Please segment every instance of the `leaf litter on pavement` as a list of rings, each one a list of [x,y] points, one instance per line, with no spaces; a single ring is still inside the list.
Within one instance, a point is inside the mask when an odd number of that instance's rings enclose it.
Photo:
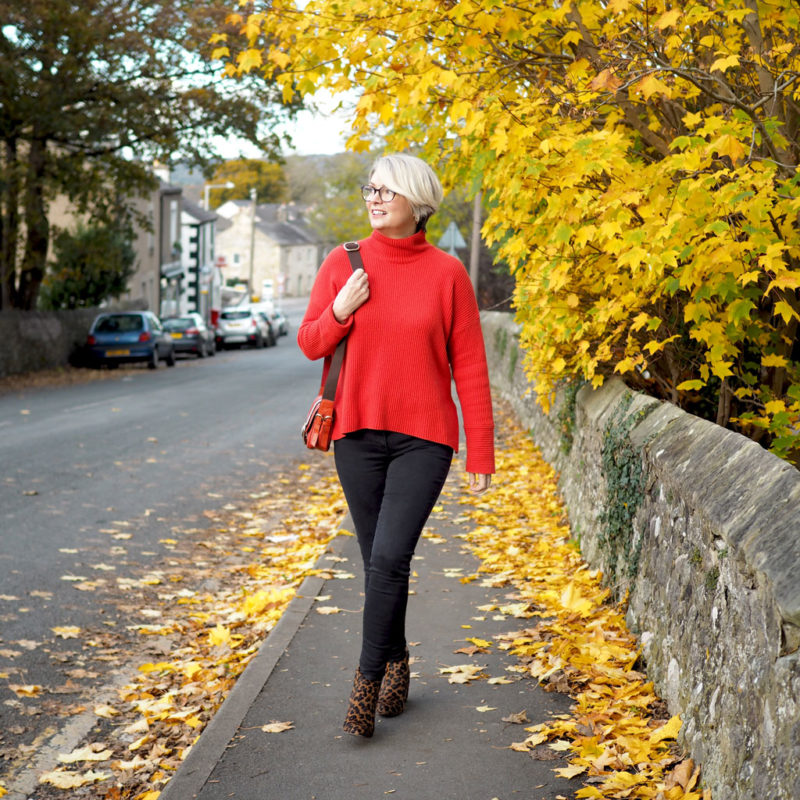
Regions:
[[[479,575],[489,586],[513,585],[518,602],[497,608],[500,613],[523,620],[520,628],[498,638],[498,646],[514,654],[525,673],[547,689],[569,694],[575,700],[571,713],[526,728],[527,738],[512,744],[512,749],[532,754],[542,744],[568,755],[569,766],[554,770],[564,778],[580,778],[584,784],[574,797],[594,799],[639,798],[650,800],[711,800],[711,790],[698,788],[700,769],[678,749],[676,741],[681,725],[680,717],[665,718],[665,706],[640,668],[640,646],[625,624],[624,605],[611,602],[599,571],[588,568],[572,540],[557,489],[557,477],[528,436],[505,412],[500,415],[496,479],[489,495],[478,497],[463,495],[460,502],[471,509],[466,513],[472,523],[462,535],[480,561]]]
[[[498,416],[498,473],[489,494],[477,498],[459,490],[461,535],[481,563],[477,576],[450,569],[449,576],[465,583],[477,579],[489,586],[513,586],[514,602],[479,609],[512,618],[519,627],[491,642],[471,637],[460,651],[477,659],[493,645],[507,651],[518,660],[517,672],[539,682],[545,689],[569,694],[575,701],[572,712],[531,726],[524,710],[504,720],[525,726],[526,736],[509,747],[540,759],[566,754],[570,765],[555,770],[560,776],[582,780],[576,799],[646,798],[650,800],[710,800],[710,791],[698,789],[699,770],[677,747],[680,718],[668,719],[651,683],[639,669],[639,645],[625,626],[623,606],[611,602],[598,572],[587,567],[571,539],[554,473],[505,409]],[[103,741],[91,741],[62,757],[62,765],[40,778],[49,787],[77,791],[69,796],[124,800],[155,800],[308,575],[352,579],[354,574],[334,566],[320,570],[316,565],[339,526],[345,507],[329,458],[320,457],[299,467],[297,476],[279,478],[281,504],[274,489],[252,497],[245,510],[230,505],[209,514],[222,541],[200,541],[199,546],[228,557],[230,565],[217,569],[208,589],[194,581],[192,572],[150,575],[150,583],[161,588],[158,607],[130,626],[146,641],[165,641],[164,658],[140,663],[137,677],[122,689],[116,702],[98,704],[93,710],[103,727]],[[444,667],[441,676],[454,684],[486,679],[490,683],[511,683],[507,677],[489,677],[480,663]],[[279,734],[292,729],[297,722],[272,721],[261,730]],[[278,504],[286,512],[278,525],[270,524]],[[339,613],[334,607],[318,606],[319,614]],[[426,538],[444,541],[427,530]]]
[[[92,709],[97,722],[88,742],[68,753],[59,754],[59,765],[39,776],[38,800],[64,796],[111,800],[155,800],[273,627],[306,577],[317,574],[335,580],[355,577],[331,556],[331,567],[317,565],[329,542],[338,533],[346,507],[328,459],[320,457],[312,464],[299,464],[295,474],[275,478],[266,491],[248,497],[244,509],[230,503],[220,511],[207,512],[211,530],[191,529],[175,532],[185,534],[184,559],[168,558],[161,569],[152,569],[138,579],[120,579],[123,596],[139,590],[148,592],[128,600],[125,610],[129,618],[126,635],[141,639],[140,653],[159,654],[160,658],[138,662],[135,677],[120,689],[116,698],[63,711],[68,714]],[[96,633],[64,626],[52,629],[55,637],[74,640],[85,635],[85,649],[111,644],[111,631],[101,643]],[[45,690],[41,686],[13,684],[19,697],[34,697]],[[165,539],[169,554],[179,552],[176,538]],[[267,730],[283,733],[294,725],[282,722]],[[0,779],[0,797],[7,793],[7,785]],[[121,648],[104,648],[115,657]]]

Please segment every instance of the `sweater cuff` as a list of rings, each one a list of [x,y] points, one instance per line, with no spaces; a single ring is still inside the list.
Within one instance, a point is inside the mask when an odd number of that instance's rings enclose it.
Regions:
[[[465,428],[466,444],[467,448],[466,459],[466,471],[470,473],[483,474],[493,474],[495,470],[494,449],[494,427],[486,428]]]
[[[348,334],[353,324],[353,315],[351,314],[347,321],[343,323],[338,322],[333,312],[333,300],[319,318],[320,328],[320,334],[323,341],[332,343],[332,349]]]

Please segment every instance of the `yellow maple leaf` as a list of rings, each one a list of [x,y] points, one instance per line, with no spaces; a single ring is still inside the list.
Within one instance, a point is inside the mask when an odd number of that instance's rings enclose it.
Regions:
[[[710,72],[719,71],[724,72],[728,69],[738,66],[740,62],[739,56],[736,54],[730,54],[718,58],[712,63],[709,69]]]
[[[585,765],[579,765],[571,765],[567,767],[555,769],[554,772],[560,777],[567,779],[571,779],[585,772],[589,768]]]
[[[240,72],[248,72],[255,68],[259,67],[263,64],[263,60],[261,50],[250,48],[237,56],[237,66]]]
[[[230,630],[225,626],[219,623],[208,633],[208,638],[210,646],[219,646],[230,643],[231,637]]]
[[[662,14],[655,22],[655,27],[660,30],[675,26],[681,19],[684,11],[680,8],[674,8]]]
[[[570,581],[565,587],[560,596],[560,602],[563,608],[574,612],[584,616],[591,612],[595,604],[589,599],[583,596],[575,582]]]
[[[649,739],[651,743],[657,743],[669,739],[675,739],[680,731],[682,724],[680,716],[676,715],[671,718],[666,724],[655,730],[651,733]]]

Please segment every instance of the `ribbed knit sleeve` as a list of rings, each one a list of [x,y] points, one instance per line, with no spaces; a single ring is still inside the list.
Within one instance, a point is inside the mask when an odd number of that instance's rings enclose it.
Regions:
[[[321,266],[314,284],[304,318],[298,330],[297,339],[299,346],[308,359],[315,360],[332,355],[338,343],[349,331],[353,322],[353,315],[344,324],[337,322],[332,309],[333,303],[338,293],[352,272],[344,249],[338,246],[326,259]]]
[[[453,289],[453,323],[448,344],[448,353],[462,414],[467,449],[466,458],[466,468],[469,473],[490,474],[495,472],[494,451],[494,423],[488,369],[479,311],[471,282],[465,268],[456,273]]]

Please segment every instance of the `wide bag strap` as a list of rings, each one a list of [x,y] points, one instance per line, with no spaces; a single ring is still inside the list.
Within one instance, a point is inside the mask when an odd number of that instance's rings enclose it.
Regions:
[[[329,400],[334,400],[338,383],[339,374],[342,366],[346,349],[346,335],[339,343],[336,348],[332,357],[330,366],[322,393],[323,398]],[[360,246],[358,242],[345,242],[343,246],[348,255],[353,272],[364,267],[360,252]]]

